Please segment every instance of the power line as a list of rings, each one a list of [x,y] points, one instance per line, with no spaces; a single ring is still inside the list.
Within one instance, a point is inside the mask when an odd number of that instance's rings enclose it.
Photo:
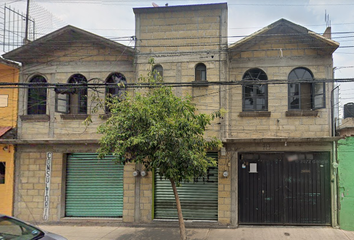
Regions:
[[[164,86],[173,87],[199,87],[212,86],[216,86],[243,85],[269,85],[286,84],[309,83],[317,83],[350,82],[354,82],[354,78],[341,78],[339,79],[325,79],[303,80],[287,80],[281,79],[259,80],[252,80],[230,81],[206,82],[165,82],[153,84],[149,83],[128,83],[124,86],[127,88],[152,88]],[[0,82],[0,88],[33,88],[37,89],[44,88],[52,88],[61,87],[65,86],[79,89],[86,88],[97,88],[116,87],[118,84],[108,83],[85,83],[87,84],[77,83],[33,83],[29,82],[25,83],[18,83]],[[100,80],[103,82],[105,80]]]

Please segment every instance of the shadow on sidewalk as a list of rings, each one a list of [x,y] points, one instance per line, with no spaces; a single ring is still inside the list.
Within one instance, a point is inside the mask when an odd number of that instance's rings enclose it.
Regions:
[[[179,229],[173,228],[147,228],[139,230],[138,230],[132,233],[127,233],[120,236],[115,240],[138,240],[136,239],[143,240],[179,240],[180,238],[180,233]],[[198,232],[195,230],[191,229],[187,229],[187,235],[188,239],[198,240],[197,238],[193,238],[193,236]]]

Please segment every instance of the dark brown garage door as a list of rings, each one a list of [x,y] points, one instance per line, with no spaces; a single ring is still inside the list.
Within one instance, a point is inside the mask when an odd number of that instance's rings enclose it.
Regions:
[[[239,179],[239,218],[240,224],[273,224],[296,225],[330,225],[331,214],[330,187],[330,156],[328,152],[309,152],[307,153],[243,153],[239,155],[239,163],[238,167]]]

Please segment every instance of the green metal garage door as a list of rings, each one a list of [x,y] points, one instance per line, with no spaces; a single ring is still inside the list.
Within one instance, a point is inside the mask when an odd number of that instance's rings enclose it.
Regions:
[[[123,165],[115,164],[113,160],[113,156],[107,156],[103,159],[98,159],[97,154],[78,153],[74,154],[69,154],[67,159],[66,180],[66,216],[71,217],[122,217],[123,207]]]
[[[217,167],[208,169],[207,177],[203,178],[196,178],[193,182],[183,183],[177,189],[181,203],[182,210],[184,219],[197,220],[218,220],[218,171]],[[155,197],[154,204],[155,209],[154,214],[155,219],[178,219],[176,204],[175,199],[170,181],[165,179],[161,179],[156,171],[155,178]],[[208,155],[217,159],[217,153],[212,153]]]

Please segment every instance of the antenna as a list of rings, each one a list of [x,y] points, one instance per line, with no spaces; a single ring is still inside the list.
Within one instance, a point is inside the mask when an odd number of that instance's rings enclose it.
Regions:
[[[326,9],[325,11],[325,19],[326,27],[330,27],[331,25],[331,21],[330,20],[329,13],[328,15]]]
[[[159,7],[156,3],[152,2],[153,7]]]

